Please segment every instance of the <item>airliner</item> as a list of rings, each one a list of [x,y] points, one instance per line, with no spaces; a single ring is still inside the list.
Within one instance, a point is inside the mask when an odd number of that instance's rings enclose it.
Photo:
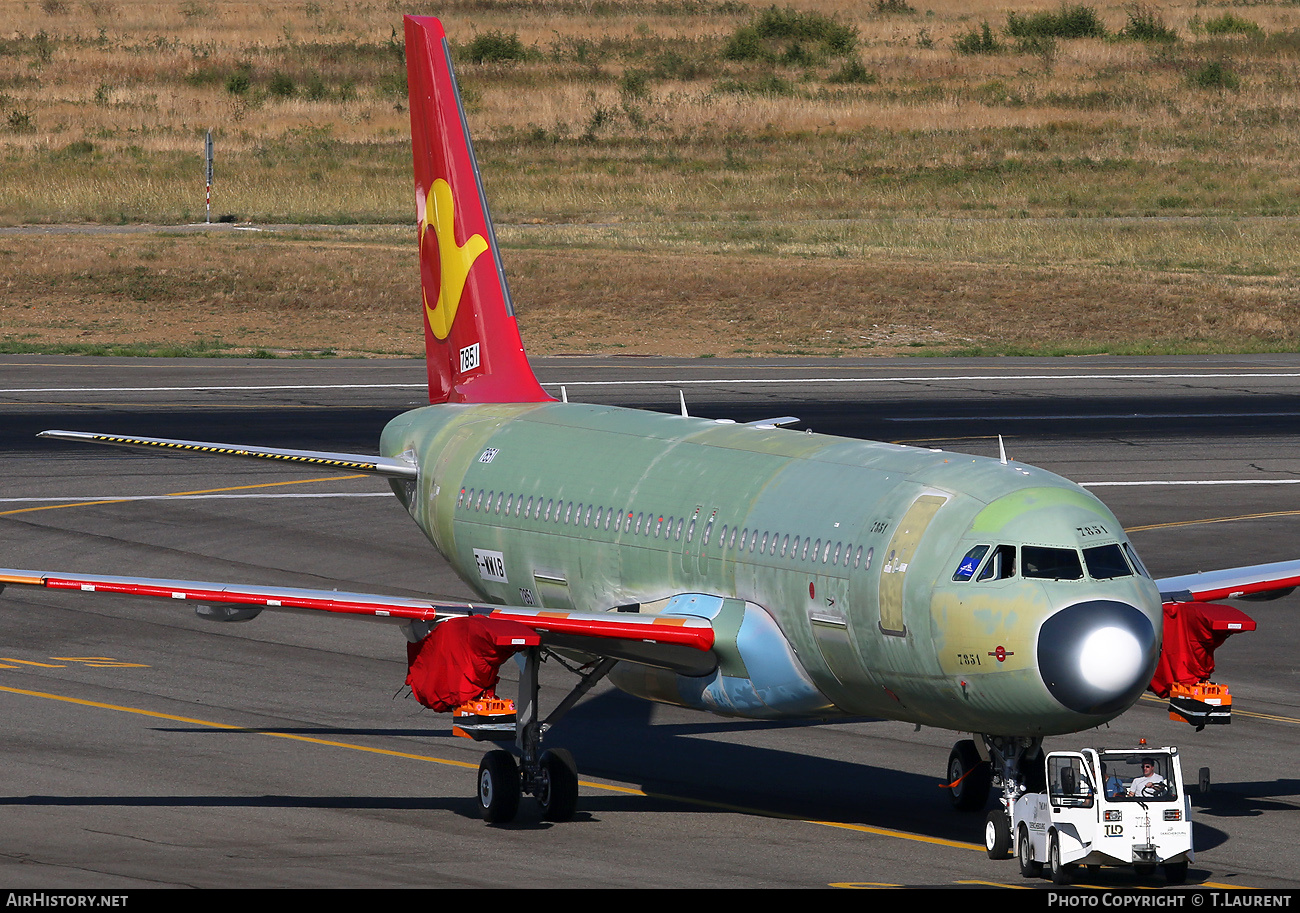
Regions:
[[[0,584],[170,599],[214,621],[245,622],[266,611],[343,615],[398,626],[407,639],[412,692],[427,706],[449,711],[493,701],[500,665],[512,656],[520,667],[518,697],[507,723],[495,723],[491,708],[464,719],[469,734],[511,744],[485,751],[476,782],[480,812],[489,823],[513,820],[526,794],[550,821],[571,819],[579,802],[577,768],[569,751],[543,745],[565,712],[601,679],[643,699],[749,720],[885,718],[958,731],[944,781],[956,808],[983,809],[995,781],[1007,799],[1022,792],[1045,737],[1091,729],[1124,713],[1148,687],[1161,656],[1163,604],[1285,592],[1300,583],[1300,560],[1158,580],[1148,572],[1113,513],[1091,493],[1060,476],[1019,462],[795,431],[786,417],[742,423],[555,400],[538,383],[525,353],[441,23],[432,17],[406,17],[405,24],[429,405],[395,417],[383,430],[377,456],[55,430],[41,437],[149,449],[193,451],[376,474],[387,479],[400,505],[478,599],[473,602],[235,584],[13,569],[0,571]],[[575,676],[571,692],[545,716],[538,707],[538,666],[552,657]]]

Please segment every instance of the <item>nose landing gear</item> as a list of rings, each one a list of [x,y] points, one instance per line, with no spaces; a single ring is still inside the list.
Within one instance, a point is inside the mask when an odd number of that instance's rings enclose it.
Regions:
[[[952,806],[959,811],[982,811],[987,805],[990,792],[997,786],[1002,792],[1000,800],[1004,810],[1020,795],[1029,790],[1037,790],[1040,785],[1032,781],[1042,779],[1042,763],[1034,763],[1041,758],[1041,738],[995,736],[977,734],[978,742],[974,739],[961,740],[954,745],[949,757],[946,786]]]

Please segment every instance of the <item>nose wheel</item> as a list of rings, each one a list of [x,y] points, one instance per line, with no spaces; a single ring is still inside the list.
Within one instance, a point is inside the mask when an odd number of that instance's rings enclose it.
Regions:
[[[947,789],[952,806],[959,811],[978,811],[983,809],[987,803],[992,780],[992,772],[989,762],[980,757],[973,740],[962,740],[955,744],[949,756]]]

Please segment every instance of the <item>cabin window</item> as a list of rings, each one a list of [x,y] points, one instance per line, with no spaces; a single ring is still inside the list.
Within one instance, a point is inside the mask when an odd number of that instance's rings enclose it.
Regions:
[[[706,545],[709,543],[711,532],[713,525],[714,519],[712,515],[706,523],[702,537],[702,545]]]
[[[853,562],[853,566],[856,570],[860,565],[863,553],[863,548],[859,545],[855,553]]]
[[[841,553],[842,544],[837,541],[834,548],[832,564],[838,565]]]
[[[1132,572],[1128,565],[1119,546],[1115,544],[1111,544],[1084,549],[1084,560],[1087,566],[1089,575],[1093,578],[1101,580],[1121,577],[1132,576]]]
[[[466,489],[462,488],[460,491],[456,507],[459,508],[463,506],[466,496]]]
[[[986,562],[977,579],[981,581],[993,579],[1006,579],[1015,576],[1015,547],[1011,545],[999,545],[994,550]]]
[[[783,558],[787,556],[790,540],[790,536],[786,533],[781,541],[780,554]]]
[[[690,521],[687,531],[687,541],[688,543],[692,541],[697,519],[694,515]]]
[[[1078,553],[1075,549],[1043,547],[1025,545],[1021,550],[1022,575],[1029,578],[1064,580],[1080,580],[1083,575]]]
[[[868,548],[864,557],[863,569],[866,570],[870,569],[874,551],[874,547]]]
[[[801,560],[806,560],[808,556],[809,547],[810,539],[804,539],[802,549],[800,556]]]

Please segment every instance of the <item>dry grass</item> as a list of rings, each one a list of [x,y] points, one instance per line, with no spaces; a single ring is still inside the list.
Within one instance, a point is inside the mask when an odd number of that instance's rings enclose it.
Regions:
[[[603,218],[614,212],[770,213],[778,205],[801,217],[830,208],[837,212],[986,210],[1007,213],[1194,211],[1224,213],[1295,212],[1300,112],[1300,7],[1251,5],[1238,14],[1261,27],[1263,38],[1212,38],[1191,28],[1227,8],[1179,0],[1157,9],[1182,40],[1170,45],[1103,39],[1059,40],[1048,48],[967,56],[954,51],[955,40],[987,19],[1000,34],[1009,12],[1055,9],[1056,0],[1027,0],[1009,5],[935,0],[904,14],[882,14],[875,3],[795,2],[792,6],[830,14],[859,32],[856,57],[872,80],[861,85],[832,82],[840,57],[789,65],[723,60],[723,45],[761,0],[460,0],[435,7],[461,46],[490,31],[515,34],[530,52],[527,61],[459,65],[498,217]],[[411,4],[323,2],[0,0],[8,37],[0,40],[0,117],[17,116],[18,129],[0,122],[0,222],[79,219],[186,221],[202,209],[201,140],[208,126],[217,130],[220,211],[266,221],[410,219],[399,17]],[[1210,61],[1225,61],[1241,82],[1231,92],[1192,88],[1188,74]],[[1132,2],[1116,0],[1094,6],[1112,35],[1124,26]],[[113,194],[83,181],[87,171],[102,182],[125,172],[131,177]],[[238,73],[250,82],[241,95],[226,88]],[[627,73],[642,76],[639,90],[628,93]],[[956,185],[973,176],[976,200]],[[879,175],[894,176],[896,186],[876,186]],[[745,180],[725,181],[738,162]],[[93,150],[59,157],[80,142]],[[293,94],[275,94],[277,76]],[[268,187],[297,188],[267,197]]]

